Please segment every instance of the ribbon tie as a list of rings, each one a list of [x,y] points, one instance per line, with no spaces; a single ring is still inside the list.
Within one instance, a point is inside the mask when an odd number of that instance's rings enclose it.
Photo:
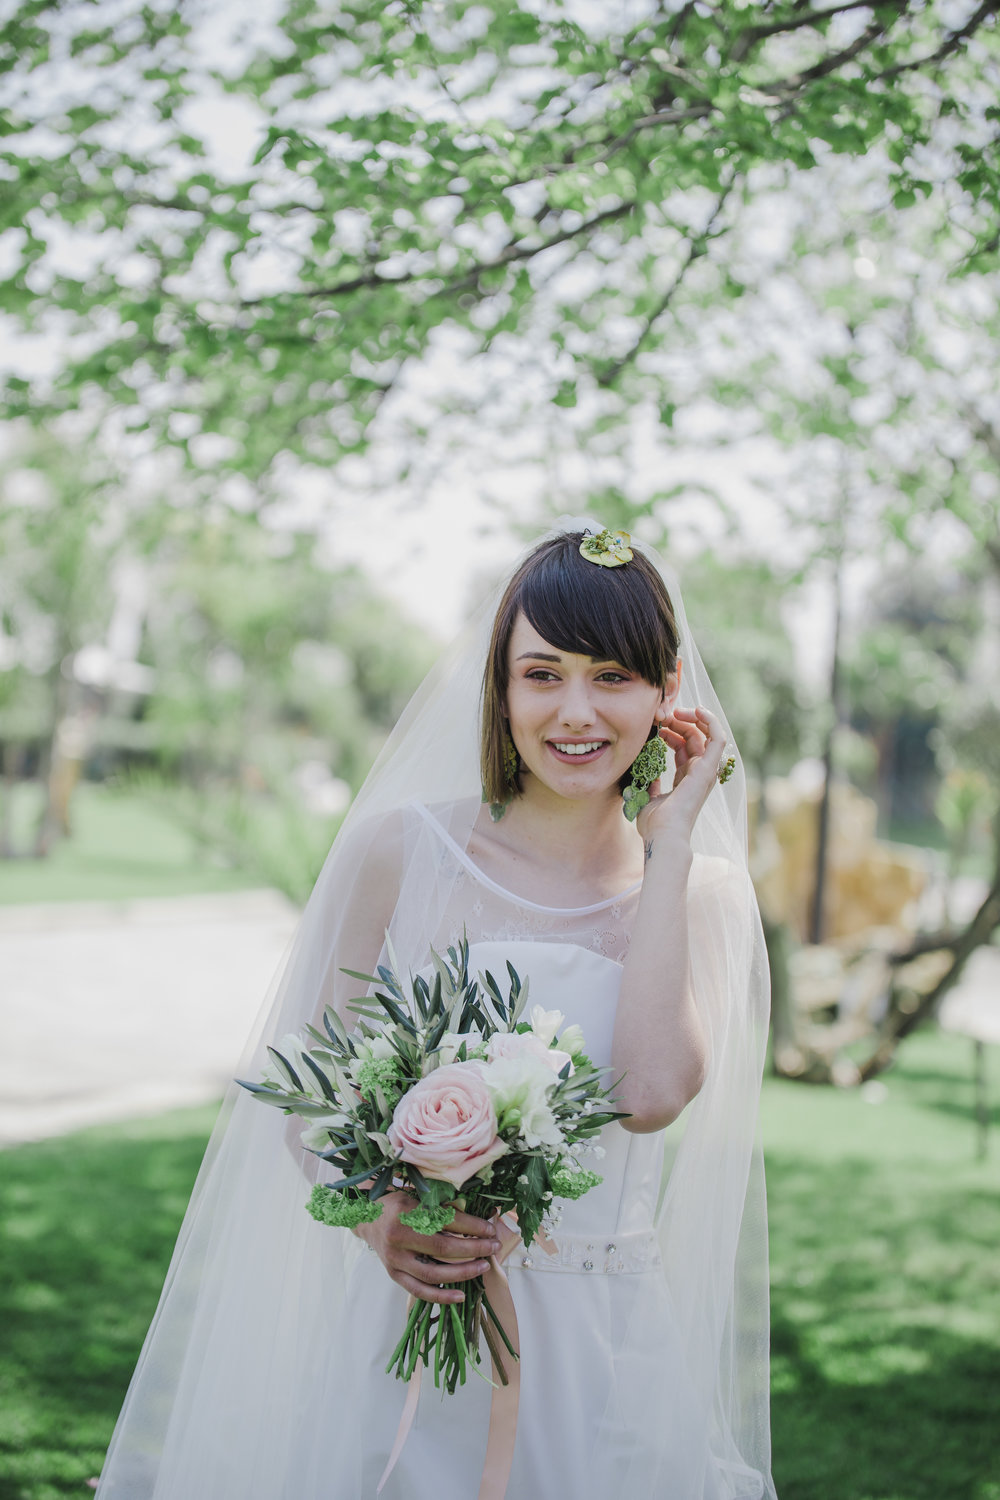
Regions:
[[[503,1265],[521,1240],[520,1233],[510,1221],[512,1215],[499,1218],[501,1249],[491,1258],[489,1268],[483,1277],[484,1290],[518,1357],[513,1360],[506,1383],[502,1380],[496,1357],[491,1349],[494,1379],[488,1436],[478,1500],[504,1500],[513,1460],[520,1389],[519,1339],[516,1309]],[[410,1381],[394,1444],[375,1493],[380,1494],[399,1458],[416,1414],[421,1386],[422,1362],[418,1360]],[[556,1254],[556,1244],[542,1233],[536,1240],[548,1254]]]

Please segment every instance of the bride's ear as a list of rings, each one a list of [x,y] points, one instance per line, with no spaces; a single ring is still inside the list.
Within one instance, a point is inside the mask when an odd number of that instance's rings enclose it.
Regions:
[[[682,674],[682,662],[679,657],[676,661],[674,671],[668,675],[657,713],[657,722],[663,722],[669,717],[679,694]]]

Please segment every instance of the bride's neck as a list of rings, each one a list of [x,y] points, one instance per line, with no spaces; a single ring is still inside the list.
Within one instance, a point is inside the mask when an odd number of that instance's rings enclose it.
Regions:
[[[603,874],[615,874],[637,860],[635,829],[623,818],[621,798],[614,792],[601,799],[589,798],[576,801],[536,794],[530,784],[523,795],[514,799],[498,832],[501,842],[521,851],[539,867],[551,866],[571,878],[599,877]]]

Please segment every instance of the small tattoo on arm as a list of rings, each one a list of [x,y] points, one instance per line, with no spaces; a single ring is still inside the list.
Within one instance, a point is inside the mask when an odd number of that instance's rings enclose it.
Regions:
[[[652,855],[654,846],[654,842],[651,838],[645,841],[644,846],[645,862],[648,863]]]

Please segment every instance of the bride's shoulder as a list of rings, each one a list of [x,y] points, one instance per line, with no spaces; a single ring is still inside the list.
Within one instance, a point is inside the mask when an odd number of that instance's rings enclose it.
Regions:
[[[414,799],[388,808],[369,812],[353,819],[340,835],[353,860],[398,873],[413,850],[415,838],[429,830],[464,845],[479,805],[468,798],[428,804]]]

